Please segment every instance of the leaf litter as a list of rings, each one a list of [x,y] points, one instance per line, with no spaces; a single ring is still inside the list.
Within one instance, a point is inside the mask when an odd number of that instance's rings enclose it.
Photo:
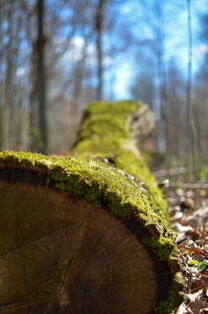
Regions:
[[[207,189],[199,188],[200,189],[192,188],[173,188],[170,186],[166,186],[163,190],[168,201],[170,217],[171,217],[171,226],[176,234],[176,241],[181,257],[182,263],[181,270],[184,282],[184,291],[181,293],[183,297],[183,301],[179,307],[173,312],[176,314],[197,314],[208,313],[208,193]]]

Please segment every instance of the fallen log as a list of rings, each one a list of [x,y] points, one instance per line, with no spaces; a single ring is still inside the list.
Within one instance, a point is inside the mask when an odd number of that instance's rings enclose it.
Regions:
[[[135,145],[140,134],[140,141],[144,138],[147,121],[151,122],[150,111],[143,105],[133,101],[109,102],[95,102],[87,107],[72,154],[67,157],[51,156],[22,152],[4,152],[0,153],[0,277],[0,313],[52,313],[111,314],[166,313],[170,313],[177,302],[178,296],[173,287],[173,278],[176,268],[175,249],[165,202],[155,180],[151,174]]]

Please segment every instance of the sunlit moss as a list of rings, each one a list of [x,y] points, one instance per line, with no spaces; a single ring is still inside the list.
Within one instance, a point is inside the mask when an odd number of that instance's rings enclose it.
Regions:
[[[140,104],[130,101],[106,104],[101,102],[100,111],[98,105],[94,103],[90,105],[85,113],[85,117],[79,134],[77,143],[74,147],[74,151],[79,152],[79,155],[72,155],[68,157],[52,156],[47,156],[26,152],[8,152],[0,153],[0,160],[5,162],[14,163],[20,167],[32,168],[39,172],[47,173],[49,177],[55,181],[57,190],[68,191],[75,195],[83,198],[92,205],[104,205],[115,214],[122,218],[134,216],[144,221],[146,225],[154,224],[160,228],[160,238],[155,240],[155,248],[159,255],[160,248],[164,249],[166,246],[166,258],[168,259],[174,244],[170,245],[169,228],[169,221],[165,202],[155,180],[149,170],[139,153],[132,150],[126,144],[130,135],[126,121],[129,115],[129,111],[134,111],[138,108]],[[97,115],[97,124],[94,123],[93,128],[99,128],[99,120],[103,120],[100,112],[105,113],[106,110],[109,115],[109,119],[114,120],[111,112],[120,116],[120,130],[122,125],[125,130],[118,138],[115,137],[112,128],[117,128],[118,121],[118,117],[110,125],[112,132],[108,137],[101,141],[99,134],[93,134],[100,140],[96,142],[93,137],[91,132],[87,130],[88,137],[83,135],[85,125],[90,125],[91,115]],[[112,166],[104,161],[104,154],[99,147],[103,148],[105,143],[109,144],[105,151],[107,151],[113,162]],[[96,153],[94,152],[95,142],[97,145]],[[102,129],[104,135],[106,129]],[[125,173],[132,175],[127,177]],[[117,149],[113,148],[116,144]]]
[[[169,219],[167,211],[167,205],[164,199],[155,179],[149,170],[144,160],[136,147],[132,147],[132,137],[128,123],[129,118],[133,113],[139,109],[142,104],[138,102],[130,100],[125,101],[107,102],[102,101],[98,102],[92,102],[87,108],[84,114],[83,120],[77,138],[77,140],[73,148],[78,153],[88,152],[97,156],[109,156],[114,162],[117,167],[126,171],[138,179],[141,183],[143,182],[145,186],[150,192],[150,203],[158,213],[167,227],[169,224]]]
[[[162,220],[165,234],[168,227],[165,216],[160,214],[157,206],[154,206],[154,199],[149,190],[139,182],[133,180],[121,172],[120,168],[110,167],[105,163],[98,159],[97,161],[89,158],[75,157],[46,156],[39,154],[24,152],[18,152],[6,151],[0,154],[0,164],[13,165],[16,167],[32,169],[40,173],[47,174],[49,178],[55,180],[56,189],[62,191],[68,191],[74,195],[81,197],[91,204],[103,206],[103,204],[115,214],[122,218],[134,215],[145,220],[147,224],[155,223],[160,226]]]
[[[77,196],[81,196],[91,204],[102,205],[103,201],[112,212],[122,217],[130,216],[142,212],[147,216],[152,214],[150,210],[148,212],[150,193],[142,187],[140,188],[138,184],[124,176],[117,168],[109,168],[107,164],[99,161],[82,159],[82,157],[74,157],[46,156],[39,154],[24,152],[18,152],[6,151],[0,154],[0,163],[6,165],[14,165],[15,167],[32,169],[40,173],[48,174],[48,177],[55,180],[56,189],[63,191],[68,191]],[[149,218],[154,220],[154,216]]]
[[[154,312],[158,314],[173,314],[175,313],[174,308],[178,305],[179,305],[182,300],[182,297],[177,293],[173,287],[169,290],[168,298],[164,301],[161,301],[157,306]]]

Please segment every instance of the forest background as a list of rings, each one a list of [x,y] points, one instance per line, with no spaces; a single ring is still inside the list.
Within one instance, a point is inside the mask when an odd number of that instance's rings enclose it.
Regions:
[[[77,130],[86,104],[95,99],[103,100],[136,99],[148,103],[154,114],[156,123],[155,135],[147,141],[145,147],[163,167],[173,167],[186,166],[192,158],[193,145],[188,108],[191,106],[196,136],[195,143],[197,154],[197,161],[200,165],[206,163],[208,152],[208,7],[205,0],[196,1],[174,0],[53,0],[0,0],[0,145],[1,149],[25,150],[63,154],[68,152],[75,139]]]

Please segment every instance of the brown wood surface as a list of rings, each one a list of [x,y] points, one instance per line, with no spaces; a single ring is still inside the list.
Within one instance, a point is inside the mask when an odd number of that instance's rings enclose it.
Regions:
[[[0,281],[0,313],[80,313],[84,314],[91,313],[112,314],[121,313],[126,314],[151,313],[159,296],[158,276],[156,262],[139,240],[139,225],[134,233],[131,224],[124,223],[104,208],[87,205],[84,200],[77,199],[65,192],[61,193],[44,186],[45,179],[33,174],[24,172],[20,175],[21,170],[13,171],[7,169],[7,176],[5,173],[0,181]],[[164,282],[165,289],[168,282]]]

